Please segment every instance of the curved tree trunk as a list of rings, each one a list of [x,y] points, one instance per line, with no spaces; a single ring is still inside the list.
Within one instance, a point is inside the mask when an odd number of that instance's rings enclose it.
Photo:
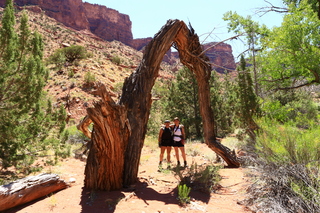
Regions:
[[[203,125],[204,136],[206,144],[214,151],[225,160],[229,167],[239,167],[240,165],[234,153],[228,148],[224,146],[216,140],[215,129],[214,114],[212,110],[210,98],[210,84],[209,84],[211,73],[211,67],[209,63],[209,58],[203,54],[203,50],[200,43],[197,35],[195,34],[193,29],[188,29],[186,25],[184,24],[174,40],[175,45],[179,52],[180,61],[192,71],[196,76],[197,81],[198,85],[198,89],[200,112],[202,117]]]
[[[213,112],[210,103],[210,98],[209,81],[211,73],[211,68],[208,63],[209,59],[202,53],[202,48],[198,37],[191,28],[190,31],[183,21],[175,20],[169,20],[165,26],[157,33],[153,39],[147,46],[140,65],[137,69],[130,77],[126,79],[123,86],[122,95],[119,104],[115,104],[107,92],[104,86],[100,85],[99,90],[102,100],[94,104],[94,108],[88,109],[88,116],[77,127],[88,135],[88,131],[85,130],[90,123],[90,119],[94,124],[94,129],[91,137],[92,143],[87,162],[85,173],[85,187],[90,188],[106,190],[118,189],[125,185],[129,185],[136,182],[138,171],[142,147],[144,142],[151,105],[151,91],[159,72],[159,68],[165,54],[174,43],[179,52],[180,58],[182,63],[195,73],[199,88],[198,92],[199,96],[200,112],[203,122],[204,134],[205,140],[208,146],[225,160],[229,167],[240,167],[236,158],[229,149],[217,141],[214,131],[214,121]]]

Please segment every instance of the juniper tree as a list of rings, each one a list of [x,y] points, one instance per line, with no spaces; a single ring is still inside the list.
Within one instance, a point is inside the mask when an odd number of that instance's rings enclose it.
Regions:
[[[64,129],[65,123],[65,113],[63,108],[54,109],[50,101],[46,96],[43,89],[48,78],[48,72],[43,63],[43,42],[40,34],[36,32],[32,34],[29,29],[27,16],[24,12],[21,18],[18,33],[14,31],[15,21],[14,10],[12,0],[7,0],[2,20],[2,26],[0,29],[0,160],[2,169],[13,165],[17,167],[22,167],[27,168],[33,161],[43,151],[51,149],[55,151],[55,156],[62,154],[67,154],[64,152],[66,145],[59,138]]]
[[[251,75],[249,71],[246,67],[246,62],[242,54],[240,62],[240,66],[238,69],[237,83],[238,83],[236,92],[238,101],[237,108],[239,108],[235,111],[237,111],[238,119],[241,123],[237,126],[244,128],[248,130],[252,131],[257,129],[257,126],[253,119],[253,117],[257,114],[259,110],[259,106],[257,97],[254,92],[253,87],[253,83]]]

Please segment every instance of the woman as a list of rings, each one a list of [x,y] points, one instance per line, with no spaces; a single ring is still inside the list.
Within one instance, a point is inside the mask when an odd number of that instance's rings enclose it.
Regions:
[[[160,149],[161,148],[159,165],[159,169],[163,168],[162,167],[163,156],[165,151],[167,151],[167,168],[170,168],[170,156],[171,148],[173,141],[172,133],[172,129],[170,126],[170,121],[168,120],[167,119],[164,123],[165,126],[160,129],[158,140],[159,144]]]
[[[174,125],[172,126],[173,136],[173,146],[174,148],[177,161],[177,166],[180,166],[179,153],[179,149],[180,149],[182,157],[184,161],[184,167],[187,167],[186,154],[185,155],[184,142],[186,137],[185,136],[184,126],[180,124],[180,121],[178,117],[175,117],[174,120]]]

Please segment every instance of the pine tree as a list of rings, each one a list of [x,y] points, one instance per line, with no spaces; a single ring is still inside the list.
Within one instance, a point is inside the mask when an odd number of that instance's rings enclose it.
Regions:
[[[13,165],[19,168],[26,168],[44,151],[52,149],[56,151],[56,159],[59,155],[68,154],[65,152],[66,144],[59,139],[61,133],[63,132],[65,124],[65,112],[63,108],[53,110],[51,102],[46,96],[43,89],[48,78],[48,72],[43,63],[43,44],[41,35],[36,32],[32,34],[29,29],[27,16],[24,12],[21,18],[18,33],[14,31],[15,21],[14,10],[12,0],[6,0],[6,6],[2,20],[2,26],[0,30],[0,63],[0,160],[2,168],[6,168]]]
[[[215,120],[216,124],[216,133],[219,137],[223,137],[227,134],[234,131],[235,125],[234,127],[236,108],[237,103],[236,90],[236,86],[235,82],[228,73],[226,73],[220,77],[218,75],[216,72],[212,72],[210,84],[211,84],[210,92],[211,102],[212,107],[214,111]]]
[[[202,137],[202,129],[201,122],[202,122],[199,109],[198,88],[195,76],[189,69],[185,67],[178,72],[177,77],[177,82],[173,83],[170,89],[170,94],[168,99],[167,112],[169,112],[169,115],[173,117],[180,117],[182,122],[185,126],[186,133],[188,136],[192,135],[198,138]]]
[[[237,109],[238,114],[238,118],[240,122],[239,126],[246,129],[255,130],[257,127],[256,123],[254,122],[253,117],[257,114],[259,110],[259,106],[257,97],[254,92],[253,87],[253,83],[252,78],[249,71],[247,70],[246,66],[246,62],[242,54],[240,62],[240,65],[237,78],[238,87],[237,91],[238,103],[238,111]]]

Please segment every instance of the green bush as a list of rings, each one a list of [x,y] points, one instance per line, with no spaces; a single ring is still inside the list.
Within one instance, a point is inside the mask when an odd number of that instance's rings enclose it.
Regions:
[[[189,194],[191,190],[192,189],[185,184],[179,184],[178,187],[178,199],[181,205],[184,206],[189,203],[190,203],[190,199]]]
[[[85,83],[88,84],[92,84],[96,81],[95,76],[95,75],[90,72],[86,72],[84,78]]]
[[[273,120],[265,119],[260,120],[259,124],[262,129],[262,133],[258,134],[256,148],[264,158],[270,161],[277,162],[297,164],[304,164],[306,165],[313,161],[320,161],[320,139],[319,141],[320,128],[317,124],[312,121],[306,121],[306,125],[310,126],[310,129],[300,129],[297,127],[295,127],[295,123],[280,124]]]
[[[117,65],[120,65],[122,60],[121,59],[119,56],[113,56],[111,59],[112,62]]]
[[[273,119],[282,123],[289,122],[295,122],[297,126],[304,128],[308,128],[308,120],[316,120],[318,113],[318,107],[314,102],[310,94],[306,92],[302,91],[294,91],[296,92],[288,91],[282,91],[278,92],[266,99],[262,105],[262,111],[268,118]]]
[[[55,64],[57,68],[58,67],[61,68],[66,62],[71,63],[87,58],[89,55],[86,50],[85,47],[77,45],[72,45],[72,46],[59,49],[58,49],[49,57],[48,62],[50,64]]]
[[[249,202],[254,203],[263,211],[268,208],[272,212],[320,212],[320,186],[319,182],[320,170],[320,141],[319,136],[320,132],[320,128],[317,123],[312,120],[306,121],[307,129],[298,128],[295,122],[291,121],[284,124],[280,123],[276,120],[266,118],[259,121],[260,130],[256,139],[256,148],[260,158],[255,160],[258,162],[259,184],[254,184],[250,190],[252,195]],[[299,121],[299,115],[295,119]]]
[[[198,190],[209,194],[215,191],[219,186],[218,182],[222,179],[218,173],[218,172],[220,168],[219,166],[208,165],[204,166],[199,166],[196,164],[192,164],[189,169],[185,172],[180,171],[180,167],[177,167],[175,171],[175,175],[180,179],[180,184],[185,184],[195,190]]]

